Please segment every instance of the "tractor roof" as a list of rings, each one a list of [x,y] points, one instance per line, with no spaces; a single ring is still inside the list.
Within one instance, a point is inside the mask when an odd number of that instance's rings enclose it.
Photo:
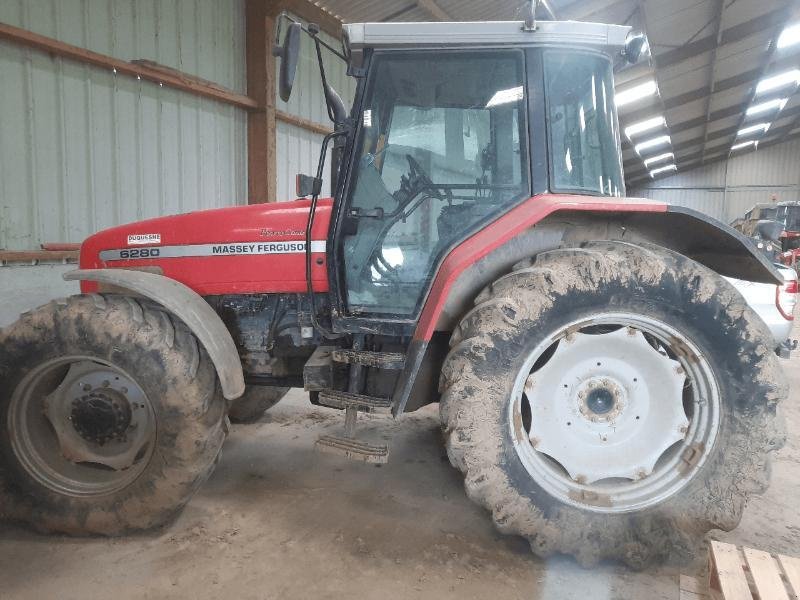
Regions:
[[[518,47],[538,45],[551,45],[587,47],[613,55],[624,46],[630,27],[626,26],[570,21],[538,21],[535,31],[525,30],[523,21],[487,21],[478,22],[365,23],[345,24],[343,28],[345,43],[352,55],[354,64],[360,64],[363,50],[369,48],[380,49],[389,48],[393,49],[495,47]]]

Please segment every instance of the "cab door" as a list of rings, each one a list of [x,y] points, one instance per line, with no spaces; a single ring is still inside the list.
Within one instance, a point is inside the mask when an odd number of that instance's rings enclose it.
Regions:
[[[345,188],[334,249],[342,267],[340,282],[343,318],[414,322],[441,259],[453,247],[482,225],[530,194],[526,113],[524,53],[514,50],[485,50],[477,51],[376,53],[372,58],[356,134],[349,181]]]

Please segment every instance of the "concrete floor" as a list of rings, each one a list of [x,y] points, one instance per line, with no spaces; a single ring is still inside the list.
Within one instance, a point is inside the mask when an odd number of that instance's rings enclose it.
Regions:
[[[255,425],[234,427],[216,472],[174,524],[163,531],[121,539],[76,539],[40,536],[16,527],[0,526],[0,599],[178,598],[232,597],[244,599],[313,598],[493,598],[598,600],[644,598],[653,600],[677,598],[678,570],[667,566],[637,574],[612,564],[586,571],[567,558],[543,561],[531,556],[524,540],[498,535],[484,512],[465,499],[459,474],[448,464],[440,441],[436,405],[394,421],[384,417],[369,419],[367,426],[375,434],[391,438],[391,463],[383,467],[366,466],[313,452],[313,442],[320,433],[336,431],[341,423],[339,412],[310,406],[298,390]],[[800,483],[800,357],[784,362],[794,391],[784,407],[789,425],[789,442],[773,459],[773,483],[767,494],[752,501],[739,528],[730,534],[714,533],[714,537],[775,552],[800,555],[800,513],[796,507]],[[698,576],[702,558],[696,566],[682,570]]]

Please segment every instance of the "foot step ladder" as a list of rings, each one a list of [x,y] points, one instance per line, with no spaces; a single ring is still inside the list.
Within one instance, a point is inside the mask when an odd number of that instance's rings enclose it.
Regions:
[[[358,393],[361,386],[365,367],[399,370],[404,367],[405,355],[398,353],[387,353],[364,351],[357,349],[337,349],[332,352],[333,361],[350,364],[350,391],[325,390],[319,391],[319,404],[345,410],[345,422],[343,436],[325,435],[320,437],[314,445],[319,452],[338,454],[347,458],[375,464],[388,463],[389,449],[386,444],[373,444],[357,439],[355,430],[358,412],[391,414],[392,404],[390,399],[369,396]]]
[[[388,353],[346,349],[337,349],[332,352],[333,360],[337,362],[384,369],[399,370],[404,368],[405,364],[405,355],[401,353]]]

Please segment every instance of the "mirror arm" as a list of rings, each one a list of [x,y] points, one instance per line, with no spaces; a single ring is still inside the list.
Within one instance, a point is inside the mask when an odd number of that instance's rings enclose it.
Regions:
[[[301,29],[312,38],[316,40],[333,54],[342,60],[346,63],[349,61],[344,53],[322,40],[318,38],[319,27],[313,24],[306,26],[301,22],[290,16],[286,11],[282,11],[278,16],[276,21],[275,44],[273,47],[273,55],[280,56],[280,48],[279,43],[282,26],[282,20],[286,20],[300,25]]]
[[[337,92],[328,84],[321,51],[321,41],[318,37],[314,37],[315,46],[326,103],[329,118],[335,124],[343,123],[346,119],[347,115],[343,102]]]

